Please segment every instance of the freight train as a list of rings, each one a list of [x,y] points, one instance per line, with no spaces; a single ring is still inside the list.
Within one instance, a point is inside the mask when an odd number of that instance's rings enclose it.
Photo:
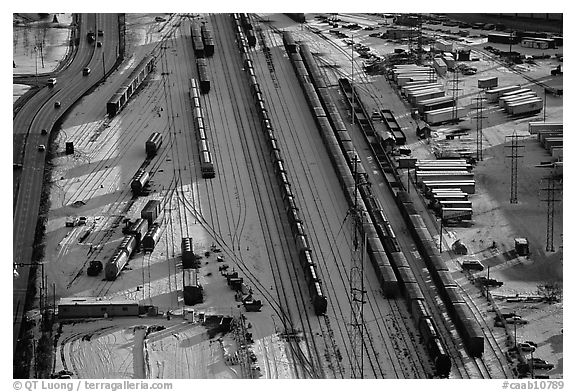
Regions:
[[[197,22],[192,22],[190,28],[191,32],[192,44],[194,52],[195,58],[203,58],[205,54],[205,49],[203,41],[200,27]]]
[[[214,53],[214,40],[212,30],[208,28],[206,24],[202,24],[201,29],[201,34],[204,47],[204,51],[206,56],[209,57],[213,55]]]
[[[433,239],[422,219],[413,206],[410,196],[407,192],[401,191],[396,194],[396,201],[406,221],[419,250],[443,299],[450,314],[463,339],[466,348],[470,355],[477,357],[482,356],[484,349],[484,335],[481,328],[463,299],[459,289],[456,283],[451,276],[445,263],[441,257]]]
[[[207,129],[200,103],[200,95],[198,85],[196,79],[190,79],[189,86],[189,91],[194,121],[194,125],[198,142],[198,151],[200,159],[200,163],[201,173],[203,178],[214,178],[215,176],[214,164],[212,160],[212,155],[209,147],[207,135]]]
[[[202,58],[198,58],[196,61],[198,71],[200,92],[203,94],[207,94],[210,90],[210,78],[208,72],[208,67],[206,59]]]
[[[365,234],[368,255],[372,263],[384,295],[388,297],[395,297],[402,291],[408,303],[409,308],[417,323],[418,328],[431,355],[435,362],[437,375],[443,377],[448,377],[451,367],[451,360],[429,314],[423,295],[403,253],[400,249],[395,235],[377,200],[371,193],[366,172],[359,160],[345,125],[336,107],[333,103],[319,71],[310,53],[304,45],[300,46],[300,53],[293,51],[293,41],[284,33],[284,40],[291,60],[302,88],[337,172],[339,181],[349,204],[356,206],[360,213],[367,212],[370,219],[364,219],[363,230]],[[417,309],[422,309],[420,317],[416,316]]]
[[[233,18],[236,26],[237,39],[242,57],[242,62],[248,75],[250,90],[255,102],[263,132],[270,152],[270,156],[280,188],[285,210],[295,242],[299,257],[298,262],[303,270],[305,279],[311,298],[315,314],[322,315],[326,313],[328,303],[313,255],[308,243],[307,237],[291,187],[275,134],[266,110],[260,87],[256,79],[248,50],[248,45],[254,46],[250,42],[250,35],[247,34],[248,41],[244,38],[243,29],[253,33],[251,24],[246,14],[234,14]],[[253,43],[255,44],[255,37]]]
[[[127,103],[130,98],[146,78],[154,69],[155,58],[152,56],[146,56],[132,72],[126,80],[117,91],[109,100],[106,106],[107,112],[109,117],[112,117],[119,113]]]
[[[256,45],[256,37],[253,28],[249,15],[245,13],[241,13],[240,16],[240,24],[241,26],[244,30],[248,45],[248,46],[253,47]],[[248,48],[244,48],[245,51]]]
[[[126,264],[136,251],[137,249],[141,249],[145,251],[152,251],[160,238],[160,223],[150,223],[157,218],[162,204],[157,200],[150,200],[141,211],[142,218],[137,219],[122,230],[125,235],[113,255],[106,264],[105,269],[105,278],[108,280],[115,280]]]

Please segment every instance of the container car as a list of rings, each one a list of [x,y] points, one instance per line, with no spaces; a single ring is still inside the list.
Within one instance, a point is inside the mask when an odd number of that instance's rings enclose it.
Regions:
[[[148,182],[150,177],[149,173],[142,169],[139,169],[133,178],[131,182],[131,188],[134,195],[141,195],[143,192]]]
[[[160,200],[149,200],[145,206],[141,211],[141,218],[148,221],[149,227],[156,220],[159,215],[161,211],[162,205]]]
[[[105,269],[105,279],[111,281],[115,280],[127,263],[129,258],[126,252],[122,249],[117,249],[109,260],[106,264]]]
[[[119,246],[118,249],[122,249],[127,253],[128,257],[131,257],[135,250],[136,250],[137,244],[136,236],[131,234],[125,236]]]
[[[196,258],[195,253],[194,255],[193,239],[189,237],[184,237],[181,242],[182,262],[182,268],[195,268],[199,267],[199,263]]]
[[[213,55],[214,53],[214,40],[212,30],[208,28],[204,23],[201,27],[201,33],[204,47],[205,55],[209,57]]]
[[[155,156],[162,143],[162,136],[161,134],[157,132],[153,132],[148,139],[145,144],[145,150],[148,158],[149,157],[150,158]]]
[[[152,252],[160,239],[161,233],[161,228],[160,224],[156,223],[149,227],[148,231],[145,235],[142,240],[141,247],[144,252]]]
[[[130,74],[123,84],[119,88],[106,104],[107,113],[109,117],[113,117],[121,111],[127,103],[130,98],[146,78],[154,69],[155,58],[152,56],[146,56]]]
[[[135,220],[135,222],[131,224],[126,234],[130,234],[135,236],[137,246],[139,246],[143,237],[147,233],[148,229],[148,221],[145,219],[139,218]]]
[[[202,303],[203,299],[203,288],[199,281],[198,274],[197,270],[193,269],[183,269],[183,290],[184,304],[187,306],[192,306],[199,303]]]

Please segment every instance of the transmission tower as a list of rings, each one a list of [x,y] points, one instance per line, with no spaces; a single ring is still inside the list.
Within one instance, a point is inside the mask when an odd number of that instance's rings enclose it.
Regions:
[[[452,97],[454,100],[454,105],[452,109],[452,121],[456,121],[457,120],[458,110],[457,112],[458,104],[458,93],[460,89],[459,86],[460,82],[458,65],[455,61],[455,66],[453,74],[451,91],[452,89]]]
[[[422,26],[422,16],[421,14],[417,14],[417,63],[418,65],[422,65],[422,59],[423,51],[422,47],[423,43]]]
[[[482,119],[487,117],[483,116],[483,103],[484,99],[482,96],[482,91],[480,91],[477,96],[475,100],[476,100],[476,117],[475,115],[477,132],[476,135],[476,161],[483,161],[483,128]]]
[[[517,190],[518,182],[518,158],[524,157],[522,155],[518,155],[518,149],[525,147],[519,144],[519,140],[520,136],[517,135],[515,130],[512,135],[506,136],[506,140],[510,140],[510,145],[504,146],[511,149],[511,154],[506,157],[511,159],[511,178],[510,201],[511,204],[517,204],[518,202]]]
[[[363,308],[365,301],[364,296],[366,292],[364,286],[364,264],[363,260],[364,254],[364,232],[363,228],[364,218],[364,211],[359,210],[358,201],[358,187],[360,184],[360,180],[357,169],[358,158],[356,156],[354,164],[354,176],[355,180],[354,201],[354,205],[348,212],[352,218],[353,228],[353,247],[351,251],[351,265],[349,278],[350,290],[350,303],[351,307],[350,318],[350,329],[352,358],[351,369],[353,378],[364,379],[364,354],[363,349],[364,325]]]
[[[547,181],[547,188],[541,188],[541,190],[546,192],[546,199],[544,200],[547,204],[547,220],[546,243],[546,251],[555,252],[554,243],[554,227],[555,205],[556,202],[561,201],[556,199],[556,180],[553,175],[551,175],[542,179]]]

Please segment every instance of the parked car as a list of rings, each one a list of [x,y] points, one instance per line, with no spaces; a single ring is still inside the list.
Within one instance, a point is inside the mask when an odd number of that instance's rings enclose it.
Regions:
[[[475,270],[477,270],[482,271],[484,268],[482,264],[479,261],[475,260],[465,260],[461,262],[462,268],[462,269]]]
[[[491,278],[489,279],[485,277],[478,277],[476,280],[479,284],[483,286],[500,287],[505,283]]]
[[[516,344],[519,351],[524,352],[531,353],[535,351],[536,347],[533,346],[525,342],[524,342]]]
[[[532,358],[527,361],[527,363],[533,367],[535,369],[537,369],[550,370],[554,368],[554,364],[548,362],[539,358]]]
[[[529,322],[519,316],[513,316],[513,317],[505,319],[507,324],[525,325],[526,324]]]

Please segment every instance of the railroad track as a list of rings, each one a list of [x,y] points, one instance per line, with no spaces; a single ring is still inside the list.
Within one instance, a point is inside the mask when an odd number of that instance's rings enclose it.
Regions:
[[[379,355],[378,351],[374,349],[373,337],[369,333],[370,329],[366,325],[366,331],[368,331],[366,338],[364,342],[366,351],[368,352],[372,351],[372,356],[368,359],[372,362],[378,364],[379,369],[375,371],[377,369],[372,369],[375,377],[383,377],[387,376],[382,373],[382,369],[379,365],[381,361],[379,359]],[[395,370],[396,377],[409,377],[419,373],[424,373],[422,364],[420,364],[421,368],[419,372],[418,371],[414,372],[416,366],[415,361],[412,360],[411,363],[404,364],[404,372],[400,372],[397,370]],[[315,196],[313,204],[316,203],[316,208],[321,212],[320,217],[328,215],[323,209],[324,208],[315,201],[319,198]],[[375,310],[375,307],[372,303],[370,303],[371,310],[375,316],[374,317],[381,318],[382,316],[380,309]],[[379,339],[385,339],[385,338],[379,325],[376,323],[378,334],[377,334]],[[288,69],[282,69],[283,74],[287,74],[287,72],[293,72],[288,63]],[[323,220],[324,227],[326,232],[329,232],[326,227],[326,225]],[[390,348],[387,350],[389,354],[394,349]],[[305,161],[299,153],[300,161]],[[309,178],[312,176],[307,173],[305,178]],[[278,46],[277,42],[273,42],[274,47]],[[331,280],[331,276],[327,276],[327,280]],[[326,259],[326,255],[323,255],[322,259]],[[334,301],[337,297],[335,296],[331,299]],[[405,336],[409,336],[409,332],[406,332]],[[315,187],[308,183],[314,190]],[[305,172],[310,171],[304,168]],[[414,357],[418,358],[420,356],[416,355]],[[385,310],[388,314],[389,309]],[[303,110],[309,110],[307,107]],[[340,260],[343,258],[339,255]],[[381,314],[378,317],[378,312]],[[374,357],[374,362],[371,358]],[[339,270],[342,268],[338,266]],[[342,264],[341,260],[339,264]],[[280,63],[284,64],[285,62]],[[286,132],[281,133],[285,134]],[[343,339],[346,341],[346,338]],[[377,304],[376,308],[378,308]]]
[[[267,157],[263,153],[265,146],[261,139],[260,147],[257,151],[257,159],[253,158],[249,152],[243,156],[248,165],[251,181],[251,185],[257,198],[257,205],[266,205],[263,195],[274,205],[274,201],[279,199],[269,189],[273,189],[272,180],[269,176],[263,176],[264,184],[259,184],[258,178],[253,175],[257,172],[266,172]],[[244,151],[251,151],[246,136],[251,132],[255,140],[262,138],[258,132],[259,126],[249,111],[243,113],[236,99],[230,99],[233,103],[232,110],[237,121],[240,125],[240,140]],[[274,278],[276,286],[280,293],[280,298],[287,308],[285,315],[281,318],[284,324],[293,324],[286,319],[293,320],[292,311],[284,277],[279,264],[278,251],[273,246],[268,248],[272,271],[276,271]],[[221,31],[226,30],[230,31],[229,36],[233,36],[230,22],[222,21],[222,17],[216,16],[213,20],[214,30],[222,48],[228,46],[228,50],[222,51],[226,65],[240,62],[240,58],[236,55],[236,60],[232,59],[230,54],[238,51],[229,39],[222,42],[220,38],[222,35]],[[231,97],[238,97],[238,91],[243,91],[246,102],[251,102],[251,98],[247,92],[247,82],[245,77],[238,68],[233,68],[236,72],[236,79],[230,75],[231,70],[225,66],[223,74],[227,82],[227,88]],[[291,352],[300,363],[302,369],[294,368],[297,377],[314,375],[316,371],[314,363],[294,344],[289,345],[295,349]],[[278,208],[271,212],[275,215],[270,219],[262,220],[262,217],[268,215],[263,211],[259,212],[259,217],[267,243],[272,245],[275,235],[268,222],[281,220],[277,212],[282,210]],[[286,261],[295,259],[293,254],[287,251],[288,246],[284,240],[280,251]],[[295,297],[297,310],[302,305],[298,305],[298,298],[303,303],[302,295]],[[234,80],[242,81],[243,88],[234,84]],[[300,318],[306,318],[307,314],[299,311]],[[260,170],[256,169],[256,162],[259,162]],[[287,238],[287,234],[285,233],[279,237]],[[300,292],[292,286],[294,293]],[[290,267],[287,271],[290,275]],[[308,338],[304,336],[306,343]],[[277,233],[280,228],[276,227]],[[293,279],[288,279],[292,283]]]

